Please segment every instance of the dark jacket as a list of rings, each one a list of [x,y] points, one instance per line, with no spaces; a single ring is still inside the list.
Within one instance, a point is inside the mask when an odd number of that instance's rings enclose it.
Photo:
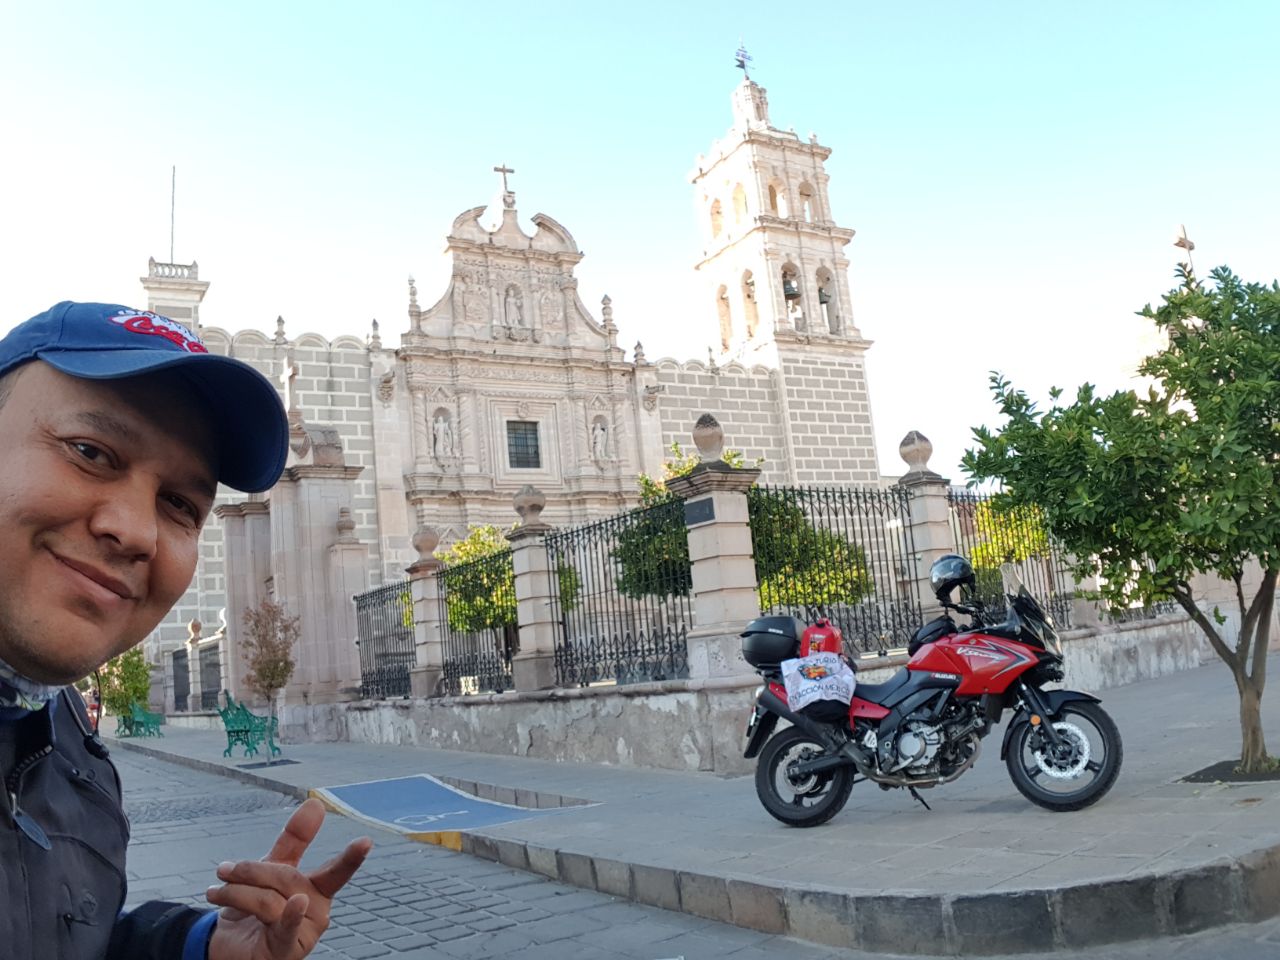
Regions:
[[[173,903],[149,903],[121,917],[126,891],[125,856],[130,828],[122,808],[120,779],[103,746],[94,734],[78,694],[66,689],[43,710],[0,721],[0,767],[5,795],[0,807],[0,955],[7,960],[179,960],[187,932],[202,912]]]

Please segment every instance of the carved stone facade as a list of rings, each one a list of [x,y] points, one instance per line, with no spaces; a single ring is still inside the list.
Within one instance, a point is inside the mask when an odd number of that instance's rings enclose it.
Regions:
[[[265,497],[248,500],[224,491],[205,531],[201,563],[191,590],[150,641],[154,659],[183,644],[191,619],[214,624],[222,613],[232,638],[240,628],[244,598],[287,597],[296,614],[328,609],[334,577],[348,594],[400,578],[416,557],[410,538],[422,526],[435,527],[446,545],[479,523],[512,524],[512,495],[529,483],[546,494],[545,522],[562,527],[610,516],[637,503],[637,474],[658,475],[673,440],[685,444],[699,415],[712,412],[747,458],[762,458],[765,483],[878,483],[863,357],[868,345],[854,326],[843,248],[854,233],[831,223],[823,165],[828,149],[770,127],[764,90],[746,80],[734,94],[734,126],[692,176],[708,240],[697,268],[712,284],[705,328],[723,332],[721,356],[707,361],[648,360],[639,343],[626,360],[608,296],[595,317],[579,299],[574,270],[583,256],[570,232],[544,213],[532,216],[532,236],[519,226],[515,195],[504,182],[500,204],[473,207],[455,218],[446,241],[452,267],[450,283],[431,307],[421,307],[415,282],[409,279],[407,320],[397,344],[376,325],[365,337],[291,336],[280,318],[274,334],[202,328],[209,350],[246,360],[280,385],[295,426],[296,471]],[[324,643],[349,644],[345,634],[308,632],[308,665],[289,695],[332,698],[351,682],[351,650],[319,652]],[[195,315],[207,283],[184,265],[153,264],[145,281],[151,309]],[[305,523],[294,531],[280,518],[305,506]],[[224,677],[237,695],[238,670],[224,665]],[[329,574],[302,573],[313,562],[328,566]]]

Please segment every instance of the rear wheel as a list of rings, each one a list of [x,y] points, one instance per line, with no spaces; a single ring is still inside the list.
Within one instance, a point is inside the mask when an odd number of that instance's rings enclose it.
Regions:
[[[765,808],[773,817],[791,826],[810,827],[827,822],[843,808],[849,797],[854,781],[854,771],[851,766],[843,765],[823,772],[798,775],[793,771],[796,764],[818,757],[826,752],[823,745],[800,729],[792,727],[775,734],[764,746],[756,769],[756,785],[758,797]]]
[[[1116,725],[1100,705],[1089,701],[1073,701],[1062,706],[1051,722],[1060,742],[1055,748],[1041,730],[1021,715],[1010,742],[1006,762],[1013,783],[1022,794],[1034,803],[1055,811],[1079,810],[1096,802],[1112,787],[1119,773],[1123,753],[1120,735]]]

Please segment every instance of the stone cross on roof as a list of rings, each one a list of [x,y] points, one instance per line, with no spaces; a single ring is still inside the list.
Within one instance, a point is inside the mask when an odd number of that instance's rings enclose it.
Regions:
[[[296,408],[296,394],[294,386],[294,381],[298,375],[299,371],[292,355],[292,351],[288,351],[283,361],[281,372],[279,376],[279,380],[284,389],[284,405],[287,412],[293,412]]]
[[[504,164],[493,168],[494,172],[500,173],[502,177],[503,187],[503,193],[502,198],[503,204],[506,209],[514,209],[515,203],[515,197],[514,192],[509,189],[506,175],[516,173],[514,169],[508,167]]]

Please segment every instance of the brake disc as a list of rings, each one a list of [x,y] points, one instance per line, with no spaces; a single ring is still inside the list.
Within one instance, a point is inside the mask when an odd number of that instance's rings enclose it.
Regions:
[[[1032,750],[1038,767],[1048,777],[1057,780],[1067,780],[1076,778],[1085,770],[1091,758],[1091,748],[1088,738],[1080,728],[1073,723],[1059,722],[1052,725],[1063,741],[1061,747],[1056,748],[1041,739],[1041,749]]]

